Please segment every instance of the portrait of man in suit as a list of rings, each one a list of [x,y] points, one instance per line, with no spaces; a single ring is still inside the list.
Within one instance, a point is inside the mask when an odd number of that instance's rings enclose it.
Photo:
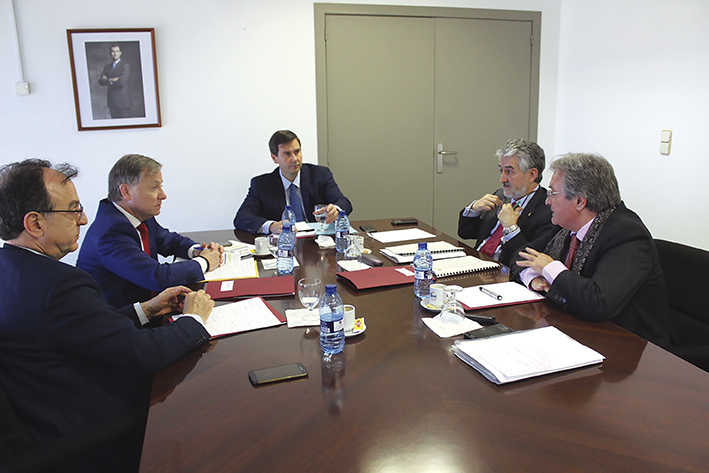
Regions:
[[[121,59],[122,53],[119,45],[112,45],[110,49],[110,54],[112,61],[104,66],[102,73],[99,79],[99,84],[106,87],[107,93],[107,104],[110,112],[111,118],[126,118],[131,116],[131,106],[129,90],[128,91],[131,73],[130,64]]]
[[[470,203],[459,214],[458,235],[463,239],[477,239],[476,250],[509,266],[512,257],[518,249],[530,241],[540,237],[549,239],[559,229],[551,221],[550,210],[544,205],[548,190],[540,186],[545,165],[545,155],[543,150],[538,144],[522,139],[510,139],[496,152],[500,173],[499,182],[502,186],[491,194],[486,194]]]
[[[271,172],[253,178],[248,192],[234,219],[234,228],[252,233],[280,233],[282,228],[281,215],[286,205],[290,205],[296,216],[296,221],[315,222],[315,204],[326,204],[319,212],[326,214],[326,223],[333,223],[341,210],[348,214],[352,213],[352,204],[339,189],[330,170],[324,166],[302,163],[302,148],[300,140],[296,134],[289,130],[279,130],[274,133],[269,141],[270,158],[278,167]]]

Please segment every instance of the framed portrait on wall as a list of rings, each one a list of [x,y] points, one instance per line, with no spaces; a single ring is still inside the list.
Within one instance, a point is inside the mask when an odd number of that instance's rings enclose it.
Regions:
[[[78,131],[108,129],[160,127],[161,123],[154,28],[126,28],[122,29],[67,29],[67,36]]]

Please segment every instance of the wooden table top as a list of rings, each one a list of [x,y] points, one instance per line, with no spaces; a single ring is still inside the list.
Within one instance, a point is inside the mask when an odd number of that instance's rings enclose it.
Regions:
[[[612,323],[587,323],[576,319],[544,302],[480,311],[496,315],[498,321],[516,329],[552,325],[607,357],[603,364],[499,386],[490,383],[450,352],[451,339],[440,339],[420,321],[431,314],[417,304],[411,285],[359,291],[336,277],[335,250],[319,250],[312,239],[298,239],[296,254],[301,264],[294,277],[320,277],[324,283],[336,283],[343,302],[356,305],[357,317],[365,316],[367,332],[347,340],[345,350],[328,364],[322,361],[317,329],[277,327],[245,333],[212,342],[207,349],[194,353],[159,374],[155,380],[141,463],[141,472],[466,472],[709,472],[709,377],[705,372]],[[301,361],[309,373],[308,378],[254,388],[246,377],[249,370]],[[443,278],[440,282],[465,286],[507,280],[507,275],[500,270],[471,275]],[[202,241],[234,239],[234,230],[189,233],[193,239]],[[278,311],[302,307],[296,297],[267,299]],[[379,230],[393,230],[388,221],[367,221]],[[367,236],[365,246],[374,250],[384,246]],[[418,225],[448,241],[456,241],[425,225]],[[238,232],[241,241],[254,237]]]

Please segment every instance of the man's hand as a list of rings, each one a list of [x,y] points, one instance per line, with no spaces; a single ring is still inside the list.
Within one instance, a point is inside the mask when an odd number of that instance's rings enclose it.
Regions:
[[[554,261],[551,257],[543,253],[537,251],[527,246],[525,249],[520,251],[518,255],[524,259],[516,261],[517,265],[522,267],[534,269],[537,273],[541,274],[546,265]]]
[[[514,208],[511,204],[507,203],[502,205],[502,207],[498,215],[498,219],[504,228],[516,224],[523,209],[520,207]]]
[[[209,295],[202,290],[199,291],[190,293],[185,296],[183,312],[185,314],[194,314],[200,316],[205,324],[214,306],[214,302]]]
[[[314,215],[317,215],[325,213],[326,217],[325,223],[329,224],[335,221],[339,215],[339,211],[336,206],[332,204],[328,204],[327,206],[313,212]]]
[[[222,245],[218,243],[214,242],[204,243],[204,241],[201,245],[203,249],[197,254],[207,257],[203,253],[206,251],[217,251],[219,256],[219,266],[224,262],[224,249]],[[211,265],[211,260],[210,263],[210,269],[215,269]]]
[[[535,291],[540,292],[548,292],[551,286],[545,278],[540,276],[530,281],[530,288]]]
[[[182,286],[177,286],[166,289],[148,301],[141,303],[141,307],[148,318],[155,318],[167,314],[180,311],[182,305],[178,296],[188,294],[192,292],[189,288]]]
[[[220,266],[222,260],[223,254],[223,248],[221,248],[221,245],[216,245],[220,248],[214,247],[204,247],[196,256],[200,256],[204,258],[208,261],[208,271],[213,270]]]
[[[490,194],[486,194],[479,199],[475,201],[472,207],[472,210],[480,212],[490,211],[498,207],[502,206],[503,202],[500,198],[494,195]]]
[[[282,233],[283,221],[276,221],[278,222],[274,222],[270,225],[269,230],[272,234],[278,234]]]

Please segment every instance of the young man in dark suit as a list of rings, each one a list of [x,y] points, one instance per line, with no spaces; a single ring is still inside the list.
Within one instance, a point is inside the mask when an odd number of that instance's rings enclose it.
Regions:
[[[103,291],[109,303],[117,307],[127,304],[147,300],[153,293],[175,285],[192,283],[204,279],[204,273],[220,265],[223,252],[221,245],[213,242],[202,246],[190,239],[163,228],[154,217],[160,214],[162,202],[167,197],[162,187],[163,182],[160,163],[146,156],[130,154],[119,159],[109,173],[109,197],[100,201],[96,217],[85,236],[76,265],[92,275]],[[172,263],[158,263],[157,254],[164,256],[177,256],[191,260]]]
[[[328,167],[302,163],[302,150],[300,140],[291,130],[281,130],[274,133],[269,141],[269,145],[272,161],[279,166],[274,171],[253,178],[247,195],[234,218],[234,228],[256,234],[280,233],[282,227],[281,216],[286,204],[291,205],[298,221],[314,221],[314,205],[319,204],[326,204],[325,208],[318,213],[326,213],[326,223],[331,223],[336,220],[340,209],[349,214],[353,211],[351,203],[341,192]]]
[[[625,207],[621,200],[617,182],[612,166],[600,155],[575,153],[566,155],[551,163],[554,172],[546,201],[552,212],[552,222],[562,227],[552,239],[538,239],[519,251],[511,274],[533,290],[546,293],[548,300],[581,319],[591,321],[612,321],[661,346],[667,347],[671,339],[666,289],[653,238],[637,214]]]
[[[37,444],[47,447],[72,437],[89,438],[92,433],[99,439],[119,419],[135,420],[135,435],[89,449],[81,454],[72,471],[137,471],[137,463],[153,373],[171,364],[210,338],[203,325],[211,312],[214,303],[203,291],[193,292],[184,287],[170,288],[148,301],[118,310],[107,304],[94,280],[84,271],[59,261],[66,254],[76,250],[80,227],[88,222],[71,179],[77,171],[67,165],[55,171],[47,161],[27,160],[3,166],[0,172],[0,236],[5,242],[0,249],[0,285],[3,289],[0,306],[0,386],[9,399],[17,416],[28,428]],[[172,324],[154,329],[138,327],[138,314],[153,317],[179,309],[179,295],[184,295],[184,313]]]
[[[544,204],[548,190],[539,185],[545,165],[544,151],[535,143],[520,139],[510,139],[496,152],[499,162],[501,187],[492,194],[486,194],[471,203],[460,212],[458,234],[463,239],[477,239],[477,250],[509,266],[512,257],[520,247],[537,238],[543,237],[550,238],[559,229],[550,222],[550,211]]]

